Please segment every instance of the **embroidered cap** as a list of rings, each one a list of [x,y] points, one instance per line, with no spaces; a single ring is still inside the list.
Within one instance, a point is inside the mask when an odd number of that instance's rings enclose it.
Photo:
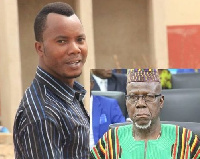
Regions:
[[[127,72],[127,83],[134,82],[160,82],[160,79],[159,74],[157,69],[128,69]]]

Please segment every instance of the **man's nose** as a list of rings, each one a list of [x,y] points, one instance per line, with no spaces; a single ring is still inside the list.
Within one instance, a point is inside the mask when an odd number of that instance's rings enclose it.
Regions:
[[[145,101],[141,95],[138,99],[137,103],[136,104],[136,108],[142,108],[147,106]]]
[[[81,48],[80,50],[79,44],[78,44],[75,42],[71,42],[69,47],[68,54],[76,54],[81,52]]]

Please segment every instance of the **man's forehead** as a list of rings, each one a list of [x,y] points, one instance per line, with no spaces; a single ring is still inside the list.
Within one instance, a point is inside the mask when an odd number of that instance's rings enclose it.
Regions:
[[[160,83],[158,82],[130,82],[128,83],[127,84],[127,92],[139,92],[137,91],[142,92],[149,92],[153,93],[160,88]]]
[[[47,18],[46,23],[53,22],[51,21],[55,22],[65,19],[69,21],[72,21],[77,22],[81,24],[80,20],[77,16],[76,14],[75,14],[68,16],[56,13],[49,13],[47,16]]]
[[[71,34],[74,36],[85,36],[84,32],[83,27],[78,17],[74,14],[68,17],[64,15],[62,15],[55,13],[49,13],[47,19],[46,23],[45,24],[44,35],[46,31],[49,36],[50,33],[52,37],[57,38],[69,38],[67,37],[72,35]]]
[[[158,82],[131,82],[127,83],[128,88],[129,87],[138,88],[145,88],[154,87],[160,85],[160,83]]]

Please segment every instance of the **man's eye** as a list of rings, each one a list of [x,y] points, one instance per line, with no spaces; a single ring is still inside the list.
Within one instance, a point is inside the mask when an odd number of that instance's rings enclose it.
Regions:
[[[58,40],[57,42],[61,44],[66,43],[66,40]]]
[[[135,95],[130,95],[130,99],[133,100],[137,100],[138,97]]]
[[[148,95],[144,98],[147,100],[154,100],[155,96],[151,95]]]
[[[84,38],[78,38],[77,40],[78,42],[82,42],[86,39]]]

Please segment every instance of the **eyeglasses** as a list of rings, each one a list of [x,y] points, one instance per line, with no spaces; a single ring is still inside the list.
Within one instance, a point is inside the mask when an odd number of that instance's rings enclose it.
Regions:
[[[149,102],[150,103],[155,101],[156,99],[156,97],[161,96],[161,94],[155,95],[150,95],[146,94],[148,95],[126,95],[126,99],[129,103],[133,104],[137,103],[140,97],[142,97],[142,98],[145,102]]]

